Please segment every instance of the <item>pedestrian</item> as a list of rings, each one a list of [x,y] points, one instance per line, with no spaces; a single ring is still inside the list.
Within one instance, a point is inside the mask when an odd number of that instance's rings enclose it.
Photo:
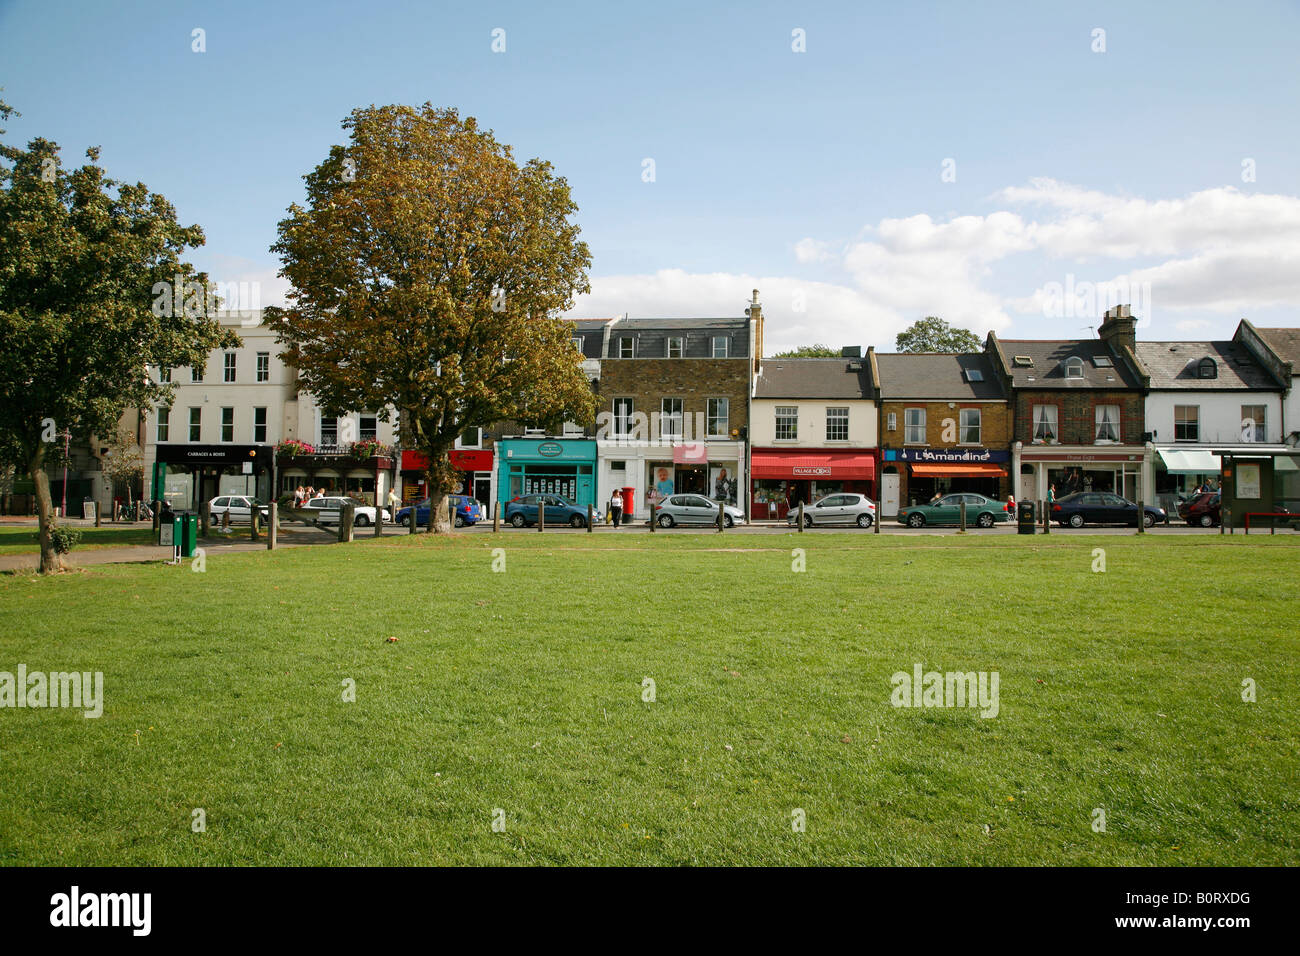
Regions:
[[[1048,494],[1048,502],[1049,506],[1054,503],[1055,499],[1055,485],[1050,483]]]
[[[387,497],[388,506],[390,511],[395,508],[399,500],[394,488],[390,487]]]
[[[620,526],[623,507],[623,502],[621,494],[619,490],[615,489],[611,494],[608,506],[612,524],[616,529]]]

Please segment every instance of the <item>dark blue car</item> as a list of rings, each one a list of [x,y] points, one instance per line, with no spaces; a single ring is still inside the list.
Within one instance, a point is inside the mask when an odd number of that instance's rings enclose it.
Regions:
[[[482,506],[475,500],[463,495],[449,495],[449,506],[454,516],[453,520],[456,527],[461,527],[477,523],[483,516]],[[427,526],[429,519],[430,499],[426,498],[416,504],[416,521],[419,526]],[[411,519],[411,507],[408,506],[397,511],[396,521],[403,527],[408,527]]]
[[[504,514],[505,520],[516,528],[536,525],[539,513],[539,502],[545,501],[545,524],[567,524],[577,528],[585,527],[587,520],[586,508],[558,495],[550,494],[538,495],[534,494],[515,498],[506,504]]]

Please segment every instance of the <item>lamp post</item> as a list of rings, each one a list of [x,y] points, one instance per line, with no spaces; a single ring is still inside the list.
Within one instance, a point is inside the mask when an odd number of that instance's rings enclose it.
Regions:
[[[62,495],[61,515],[66,521],[67,515],[66,501],[67,495],[67,471],[69,451],[70,435],[70,430],[65,428],[64,439],[65,437],[65,453],[63,470]]]

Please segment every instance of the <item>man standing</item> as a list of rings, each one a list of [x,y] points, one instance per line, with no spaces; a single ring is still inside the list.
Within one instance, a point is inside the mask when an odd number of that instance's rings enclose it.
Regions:
[[[620,526],[623,504],[622,496],[619,490],[615,489],[612,493],[609,502],[608,507],[612,523],[616,529]]]

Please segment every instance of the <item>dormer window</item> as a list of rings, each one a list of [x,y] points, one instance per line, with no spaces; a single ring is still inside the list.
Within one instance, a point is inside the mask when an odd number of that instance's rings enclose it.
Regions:
[[[1017,355],[1013,357],[1013,364],[1017,367],[1033,367],[1033,360],[1031,356],[1023,355]]]
[[[1083,360],[1076,356],[1072,356],[1065,361],[1064,366],[1066,379],[1083,379]]]
[[[624,336],[619,339],[618,346],[618,358],[629,359],[634,357],[634,338],[630,336]]]
[[[1217,364],[1213,358],[1205,357],[1198,363],[1198,377],[1202,379],[1217,379]]]

